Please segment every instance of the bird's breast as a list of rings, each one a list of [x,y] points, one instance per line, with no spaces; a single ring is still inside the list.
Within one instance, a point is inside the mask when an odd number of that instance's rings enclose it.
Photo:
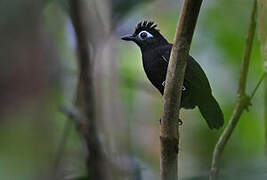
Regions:
[[[162,93],[164,88],[161,84],[165,81],[167,69],[167,63],[163,61],[160,57],[154,56],[146,57],[144,54],[143,57],[143,66],[146,74],[151,83]]]

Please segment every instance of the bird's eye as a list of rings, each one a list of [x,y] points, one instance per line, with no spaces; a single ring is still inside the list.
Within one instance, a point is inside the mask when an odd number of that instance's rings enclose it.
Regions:
[[[141,38],[144,39],[147,37],[147,33],[146,32],[142,32],[140,35]]]
[[[139,36],[139,39],[144,40],[148,38],[153,38],[153,34],[152,36],[149,32],[145,31],[141,31],[138,36]]]

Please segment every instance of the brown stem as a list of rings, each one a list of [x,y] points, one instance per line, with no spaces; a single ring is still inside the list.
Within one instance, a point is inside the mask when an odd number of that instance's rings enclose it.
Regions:
[[[265,78],[264,83],[264,115],[265,131],[265,156],[267,156],[267,78]],[[264,73],[267,74],[267,72]]]
[[[87,21],[85,17],[85,13],[87,12],[86,5],[87,7],[86,1],[80,0],[69,0],[70,6],[70,12],[71,18],[75,31],[77,39],[78,63],[80,72],[79,77],[77,93],[77,101],[76,103],[79,110],[85,117],[85,122],[78,129],[79,133],[84,137],[88,151],[87,162],[88,179],[105,179],[106,170],[105,165],[105,160],[97,134],[97,129],[95,119],[95,103],[94,94],[93,73],[92,60],[90,57],[89,49],[88,45],[89,41],[89,34]]]
[[[178,120],[179,114],[178,110],[180,106],[181,92],[188,55],[193,34],[202,2],[202,0],[185,0],[182,8],[175,34],[174,43],[171,54],[166,80],[166,85],[163,98],[163,112],[160,130],[161,154],[160,168],[161,180],[174,180],[178,178],[177,171],[178,168],[177,161],[179,138]]]
[[[267,157],[267,78],[265,78],[264,87],[264,100],[265,98],[264,103],[264,108],[265,106],[264,110],[264,114],[265,130],[265,154]],[[264,73],[267,74],[267,72]]]
[[[245,93],[246,87],[247,75],[249,64],[251,51],[255,32],[256,24],[255,18],[256,14],[257,0],[254,0],[252,11],[251,15],[249,28],[247,36],[245,48],[241,67],[240,77],[238,91],[237,98],[233,113],[231,118],[220,137],[214,149],[212,162],[210,176],[210,180],[216,180],[218,175],[219,167],[219,162],[222,155],[223,151],[237,124],[244,109],[248,107],[250,103],[251,98],[246,95]]]

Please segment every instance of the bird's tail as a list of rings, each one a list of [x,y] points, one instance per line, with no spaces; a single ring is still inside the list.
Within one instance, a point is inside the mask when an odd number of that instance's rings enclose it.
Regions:
[[[212,95],[208,97],[199,105],[198,106],[200,111],[202,115],[207,122],[208,125],[210,129],[214,129],[212,128],[218,129],[223,126],[224,122],[224,119],[222,111],[218,103],[215,98]]]

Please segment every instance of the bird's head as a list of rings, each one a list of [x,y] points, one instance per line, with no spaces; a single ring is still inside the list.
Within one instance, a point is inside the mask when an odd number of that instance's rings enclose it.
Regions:
[[[138,23],[133,34],[123,36],[121,39],[127,41],[132,41],[136,43],[141,49],[149,49],[154,48],[159,46],[168,44],[168,42],[160,33],[158,29],[156,29],[157,24],[153,24],[155,23],[151,21],[144,21],[139,23]]]

